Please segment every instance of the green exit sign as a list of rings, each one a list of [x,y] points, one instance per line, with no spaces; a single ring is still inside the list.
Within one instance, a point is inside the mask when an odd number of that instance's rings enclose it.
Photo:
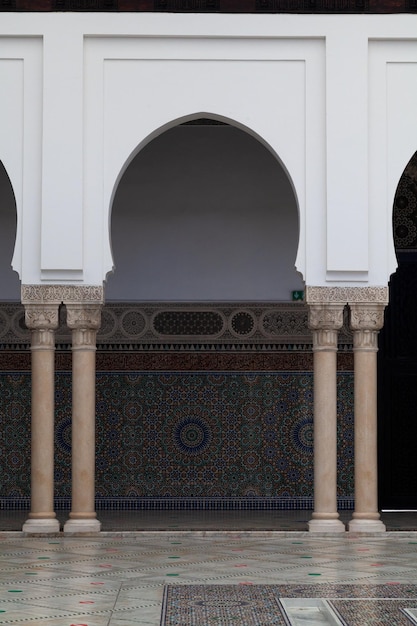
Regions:
[[[295,301],[303,301],[304,299],[304,291],[292,291],[292,300]]]

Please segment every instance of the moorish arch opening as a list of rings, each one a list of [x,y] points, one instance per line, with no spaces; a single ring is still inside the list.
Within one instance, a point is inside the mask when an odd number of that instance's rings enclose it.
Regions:
[[[259,141],[245,131],[226,123],[206,118],[182,123],[161,134],[145,146],[130,163],[119,183],[112,206],[111,238],[115,267],[114,275],[109,277],[105,300],[172,301],[289,301],[293,290],[303,290],[303,282],[295,267],[299,231],[297,202],[289,177],[274,155]]]
[[[417,423],[415,416],[417,401],[417,196],[417,151],[407,165],[401,177],[395,194],[393,210],[393,234],[398,267],[389,282],[389,304],[386,310],[384,326],[380,334],[379,349],[379,401],[378,405],[379,461],[379,489],[381,509],[417,509],[417,460],[414,443],[417,436]]]
[[[312,500],[313,481],[312,400],[313,375],[310,332],[307,327],[307,310],[302,300],[291,300],[302,296],[304,283],[294,267],[299,235],[297,200],[287,173],[272,152],[247,132],[223,121],[204,118],[186,121],[160,134],[137,153],[120,179],[112,206],[111,237],[115,269],[106,286],[106,304],[98,340],[97,369],[97,497],[119,497],[136,501],[140,507],[162,498],[180,508],[191,499],[195,506],[227,508],[255,502],[257,506],[293,508]]]

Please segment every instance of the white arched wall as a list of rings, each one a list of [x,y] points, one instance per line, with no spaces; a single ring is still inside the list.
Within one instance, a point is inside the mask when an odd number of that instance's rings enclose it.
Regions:
[[[275,157],[257,140],[244,131],[224,124],[177,125],[151,141],[131,160],[118,185],[113,204],[111,234],[116,267],[106,286],[106,300],[159,300],[196,301],[291,300],[291,290],[303,290],[303,281],[294,266],[298,242],[298,215],[296,199],[288,176]]]
[[[107,228],[115,183],[128,157],[158,129],[168,128],[173,121],[189,116],[191,112],[210,111],[212,115],[222,119],[232,119],[236,126],[245,128],[264,141],[286,166],[296,191],[300,214],[300,244],[298,249],[297,270],[303,275],[305,263],[305,200],[306,183],[318,200],[313,206],[321,213],[324,209],[324,152],[318,138],[323,131],[324,117],[323,91],[313,87],[322,84],[324,66],[322,62],[323,41],[317,40],[263,42],[261,57],[253,47],[254,59],[248,60],[248,50],[241,40],[213,39],[116,39],[96,38],[87,42],[86,49],[87,120],[88,136],[85,166],[87,173],[103,163],[103,186],[92,182],[86,189],[86,206],[103,205],[103,234]],[[113,264],[109,242],[104,238],[104,261],[106,271],[111,271]],[[313,168],[306,174],[306,148]],[[88,96],[94,92],[104,94],[101,102]],[[306,88],[310,94],[307,107]],[[317,243],[320,254],[324,247]]]
[[[2,14],[0,37],[0,134],[2,159],[15,191],[18,227],[13,265],[24,284],[69,284],[101,285],[113,265],[109,237],[109,216],[115,183],[129,155],[155,131],[195,111],[208,111],[232,120],[261,137],[284,162],[296,190],[299,208],[300,234],[296,266],[308,285],[385,285],[396,266],[391,227],[393,199],[398,181],[416,146],[417,127],[415,123],[417,58],[416,15],[348,15],[205,15],[141,14],[139,21],[126,14],[31,14]]]

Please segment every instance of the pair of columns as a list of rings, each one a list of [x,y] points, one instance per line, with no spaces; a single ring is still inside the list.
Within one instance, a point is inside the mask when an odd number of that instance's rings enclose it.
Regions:
[[[378,333],[383,325],[383,317],[388,295],[385,288],[337,288],[331,289],[309,287],[307,291],[307,301],[309,305],[309,325],[313,333],[314,373],[314,511],[309,526],[310,532],[345,532],[345,525],[338,519],[337,504],[337,344],[338,332],[343,324],[343,311],[346,303],[350,309],[350,325],[353,332],[354,367],[354,457],[355,509],[348,529],[352,532],[385,532],[378,510],[377,473],[377,365]]]
[[[31,508],[28,519],[23,526],[23,531],[32,534],[57,532],[61,529],[54,510],[54,407],[55,385],[55,334],[59,321],[59,308],[63,296],[57,293],[58,286],[41,294],[44,301],[33,303],[33,297],[28,298],[27,290],[22,292],[22,300],[25,306],[25,321],[31,332],[32,413],[31,430]],[[64,532],[98,532],[101,526],[96,517],[95,506],[95,366],[96,334],[101,322],[101,303],[65,302],[67,313],[67,324],[72,332],[72,503],[68,521],[64,525]],[[70,297],[75,295],[70,291]]]

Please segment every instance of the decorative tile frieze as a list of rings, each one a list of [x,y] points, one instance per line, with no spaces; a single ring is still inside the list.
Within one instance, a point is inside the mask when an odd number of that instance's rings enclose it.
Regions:
[[[290,303],[241,303],[203,304],[189,303],[185,304],[147,303],[108,303],[101,309],[101,325],[97,333],[97,347],[99,351],[150,351],[225,352],[309,352],[313,345],[312,333],[308,326],[308,306],[302,302]],[[36,290],[31,294],[25,293],[25,300],[28,304],[42,298],[45,304],[51,304],[63,299],[68,306],[61,306],[59,310],[59,324],[56,334],[57,350],[65,350],[71,348],[71,333],[67,323],[72,324],[69,310],[79,306],[78,297],[85,297],[82,305],[84,309],[100,308],[100,294],[93,291],[85,293],[73,290],[68,292],[61,289],[41,293]],[[20,304],[0,303],[0,348],[21,349],[30,344],[30,334],[24,322],[24,307]],[[343,318],[343,325],[338,333],[339,349],[351,349],[352,336],[346,309]]]

